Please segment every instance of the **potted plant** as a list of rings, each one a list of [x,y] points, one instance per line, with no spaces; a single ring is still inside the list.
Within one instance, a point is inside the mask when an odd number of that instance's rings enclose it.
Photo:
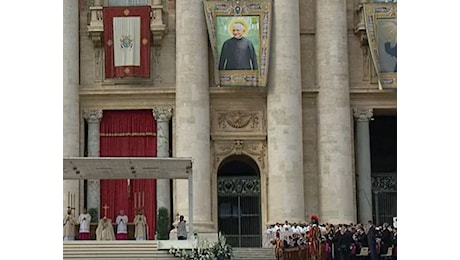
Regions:
[[[169,238],[169,226],[170,228],[169,214],[168,210],[164,207],[160,207],[158,210],[157,231],[157,238],[155,239],[162,240],[168,240]]]
[[[98,223],[98,210],[95,208],[89,208],[88,210],[88,214],[90,214],[91,218],[91,223]]]

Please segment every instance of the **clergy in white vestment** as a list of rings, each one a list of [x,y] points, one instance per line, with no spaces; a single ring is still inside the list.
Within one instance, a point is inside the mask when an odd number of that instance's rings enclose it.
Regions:
[[[146,218],[144,214],[143,213],[143,209],[140,209],[138,214],[136,215],[134,219],[135,229],[135,233],[134,235],[136,240],[147,240],[148,238],[148,228]]]
[[[64,241],[75,240],[75,227],[77,223],[76,219],[75,218],[72,214],[71,209],[68,209],[67,214],[64,218],[63,223],[63,237]]]
[[[79,220],[78,218],[79,224],[79,240],[90,240],[90,231],[91,215],[87,213],[87,209],[85,208],[83,208],[82,212],[79,216]]]
[[[115,240],[114,230],[111,219],[105,217],[101,219],[100,218],[96,232],[96,240]]]
[[[283,231],[290,231],[291,227],[291,226],[287,220],[286,220],[284,225],[283,226]]]
[[[117,226],[117,230],[116,239],[119,240],[127,240],[128,238],[128,229],[127,231],[128,217],[124,214],[124,210],[120,210],[120,212],[116,219]]]

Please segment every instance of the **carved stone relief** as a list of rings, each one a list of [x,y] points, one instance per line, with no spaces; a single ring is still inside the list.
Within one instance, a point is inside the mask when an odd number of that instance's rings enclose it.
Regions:
[[[246,155],[252,158],[258,165],[261,171],[265,170],[266,151],[266,141],[258,140],[221,140],[213,141],[212,145],[213,167],[216,171],[222,160],[231,155]]]
[[[256,134],[265,135],[266,133],[266,120],[263,111],[214,111],[212,121],[212,130],[213,134],[223,134],[227,135],[232,133],[239,136],[243,133],[247,133],[252,135]]]
[[[397,189],[397,185],[396,176],[394,175],[382,175],[380,176],[372,176],[372,190],[377,191],[396,191]]]

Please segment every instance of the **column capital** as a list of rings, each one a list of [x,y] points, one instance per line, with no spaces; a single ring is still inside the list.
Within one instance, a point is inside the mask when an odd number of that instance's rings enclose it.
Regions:
[[[84,110],[83,112],[83,116],[89,124],[90,123],[99,123],[101,120],[103,115],[103,111],[101,110]]]
[[[154,118],[158,121],[168,121],[170,120],[172,116],[173,110],[172,108],[168,108],[160,107],[161,108],[156,107],[152,109],[152,110]]]
[[[360,108],[357,108],[353,109],[353,115],[356,121],[368,121],[372,119],[373,115],[373,109],[366,109]]]

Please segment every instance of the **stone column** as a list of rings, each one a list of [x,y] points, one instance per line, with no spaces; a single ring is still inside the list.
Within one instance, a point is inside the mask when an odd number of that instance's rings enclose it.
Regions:
[[[208,41],[207,30],[204,17],[203,2],[196,0],[177,0],[176,5],[176,13],[181,14],[176,17],[176,83],[175,136],[174,151],[175,157],[190,157],[193,161],[193,204],[195,205],[193,209],[195,229],[200,232],[213,229],[213,224],[211,218],[211,194],[210,130],[208,52]],[[174,211],[184,215],[188,216],[188,180],[175,180]]]
[[[268,222],[271,223],[288,221],[293,222],[305,222],[303,175],[302,119],[302,102],[300,60],[299,0],[284,1],[274,0],[273,40],[272,51],[273,55],[270,66],[270,74],[267,101],[268,167]]]
[[[63,4],[63,77],[63,157],[76,157],[80,156],[80,127],[79,104],[79,24],[78,9],[79,11],[78,1],[64,1]],[[69,204],[68,199],[68,191],[75,195],[77,212],[79,208],[79,180],[63,180],[63,210],[65,213]]]
[[[157,157],[170,157],[169,150],[169,121],[172,116],[172,108],[153,108],[153,115],[157,122]],[[165,207],[168,211],[169,214],[171,214],[171,209],[170,204],[171,200],[170,193],[170,179],[156,179],[157,186],[157,190],[156,194],[157,198],[157,210],[161,207]]]
[[[352,152],[351,111],[350,104],[347,35],[347,16],[346,1],[337,0],[333,1],[316,1],[316,49],[317,83],[319,90],[317,102],[318,112],[318,151],[319,173],[319,214],[320,222],[339,223],[345,223],[356,222],[356,206],[353,187]]]
[[[369,121],[373,115],[373,109],[354,109],[354,117],[356,122],[355,139],[356,166],[357,178],[358,215],[358,221],[361,223],[367,223],[367,221],[372,220],[372,194],[371,171],[371,159],[370,144]]]
[[[103,114],[103,110],[89,110],[83,112],[83,116],[86,120],[88,125],[88,157],[100,157],[100,122],[102,118]],[[98,179],[96,180],[87,180],[87,205],[88,209],[93,208],[97,209],[100,217],[102,212],[99,212],[100,206],[100,180]]]

